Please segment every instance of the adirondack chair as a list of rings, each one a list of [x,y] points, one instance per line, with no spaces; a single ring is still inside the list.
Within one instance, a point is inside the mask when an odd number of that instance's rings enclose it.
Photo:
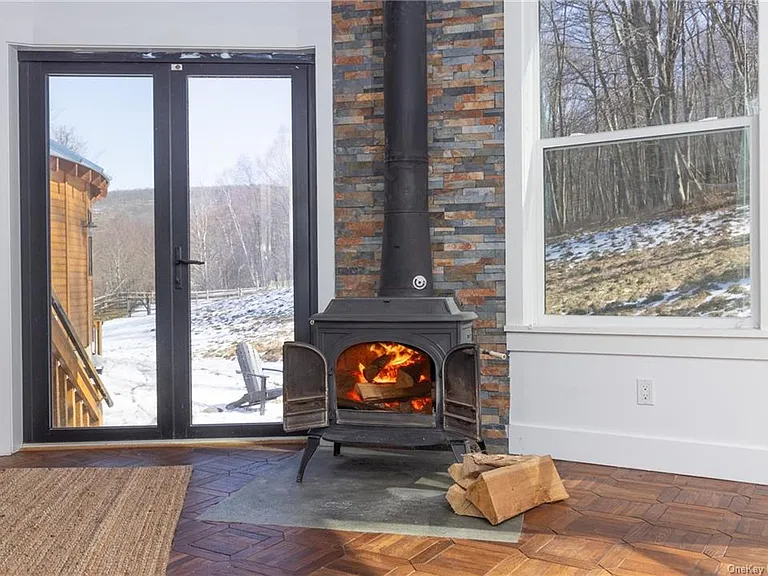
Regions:
[[[247,392],[238,400],[227,405],[227,409],[233,409],[239,407],[249,406],[260,404],[260,414],[265,415],[266,401],[278,398],[282,395],[282,387],[267,389],[268,376],[263,372],[268,371],[281,373],[281,370],[268,368],[264,368],[259,353],[246,341],[237,344],[236,355],[240,369],[237,371],[243,375]]]

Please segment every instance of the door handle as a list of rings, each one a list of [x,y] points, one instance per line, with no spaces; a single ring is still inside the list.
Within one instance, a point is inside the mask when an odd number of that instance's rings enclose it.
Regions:
[[[180,290],[183,288],[181,266],[197,265],[203,265],[206,263],[200,260],[186,259],[182,257],[182,246],[174,246],[174,253],[175,258],[174,263],[174,279],[175,289]]]
[[[206,263],[203,261],[197,260],[177,259],[175,263],[175,265],[203,265]]]

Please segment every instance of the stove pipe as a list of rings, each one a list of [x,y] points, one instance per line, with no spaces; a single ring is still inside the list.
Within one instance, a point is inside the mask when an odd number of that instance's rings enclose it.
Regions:
[[[426,58],[426,2],[386,0],[384,4],[384,118],[385,140],[385,205],[381,272],[379,297],[418,297],[433,296],[433,284],[428,202],[427,87]]]

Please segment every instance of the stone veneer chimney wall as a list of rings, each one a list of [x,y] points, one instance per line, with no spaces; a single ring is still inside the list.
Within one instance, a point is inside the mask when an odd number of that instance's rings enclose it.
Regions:
[[[502,351],[505,347],[505,309],[503,53],[503,2],[497,1],[427,2],[428,33],[429,188],[435,295],[453,296],[463,309],[477,313],[473,340],[481,346]],[[334,0],[333,5],[333,52],[335,187],[336,296],[375,296],[379,277],[384,198],[384,169],[382,0]],[[509,418],[509,383],[507,362],[484,359],[481,397],[483,432],[490,450],[507,450],[506,426]]]

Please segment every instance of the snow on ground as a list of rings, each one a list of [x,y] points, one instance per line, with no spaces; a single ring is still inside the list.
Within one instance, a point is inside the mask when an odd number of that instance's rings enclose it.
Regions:
[[[751,312],[748,299],[751,286],[750,278],[745,278],[737,281],[697,287],[689,289],[677,289],[664,292],[659,299],[652,299],[644,298],[634,301],[621,303],[623,307],[636,309],[634,316],[646,315],[655,308],[664,305],[670,305],[684,298],[694,296],[704,290],[708,294],[699,306],[705,308],[707,304],[716,299],[722,299],[725,303],[724,309],[732,311],[728,316],[744,318],[750,316]],[[699,314],[701,316],[723,316],[723,307],[714,314],[706,311]]]
[[[661,246],[668,246],[683,241],[700,246],[724,239],[749,241],[750,215],[748,206],[742,206],[665,219],[660,219],[598,231],[576,233],[570,237],[549,242],[545,249],[545,262],[550,266],[565,262],[568,268],[573,270],[572,279],[577,280],[588,260],[628,254],[635,251],[648,250]],[[697,304],[698,315],[748,317],[751,312],[749,303],[750,287],[750,276],[728,282],[714,283],[702,279],[702,284],[692,286],[689,284],[633,301],[611,301],[602,303],[606,308],[632,310],[635,315],[655,314],[653,309],[705,294],[705,298]]]
[[[103,323],[102,344],[102,355],[99,360],[102,367],[102,379],[114,402],[114,407],[104,406],[104,426],[149,425],[155,424],[157,411],[156,384],[155,315],[136,314],[129,318],[120,318]]]
[[[193,424],[280,422],[282,418],[282,397],[267,402],[265,416],[260,415],[258,406],[227,410],[226,405],[241,398],[246,390],[234,352],[237,343],[246,339],[260,349],[265,342],[272,355],[282,341],[292,339],[293,319],[293,294],[291,289],[276,289],[225,299],[202,300],[192,304],[192,410]],[[102,378],[114,401],[114,407],[104,409],[104,426],[152,425],[156,423],[156,373],[155,316],[138,311],[129,317],[106,321],[103,326]],[[268,388],[282,385],[281,373],[269,372]],[[278,360],[264,363],[264,367],[282,369],[282,362]]]
[[[594,232],[580,233],[566,239],[546,244],[546,262],[565,260],[576,263],[595,257],[629,253],[635,250],[651,248],[688,239],[700,242],[715,238],[728,237],[733,238],[748,234],[750,227],[749,208],[745,206],[719,210],[669,219],[661,219]]]

